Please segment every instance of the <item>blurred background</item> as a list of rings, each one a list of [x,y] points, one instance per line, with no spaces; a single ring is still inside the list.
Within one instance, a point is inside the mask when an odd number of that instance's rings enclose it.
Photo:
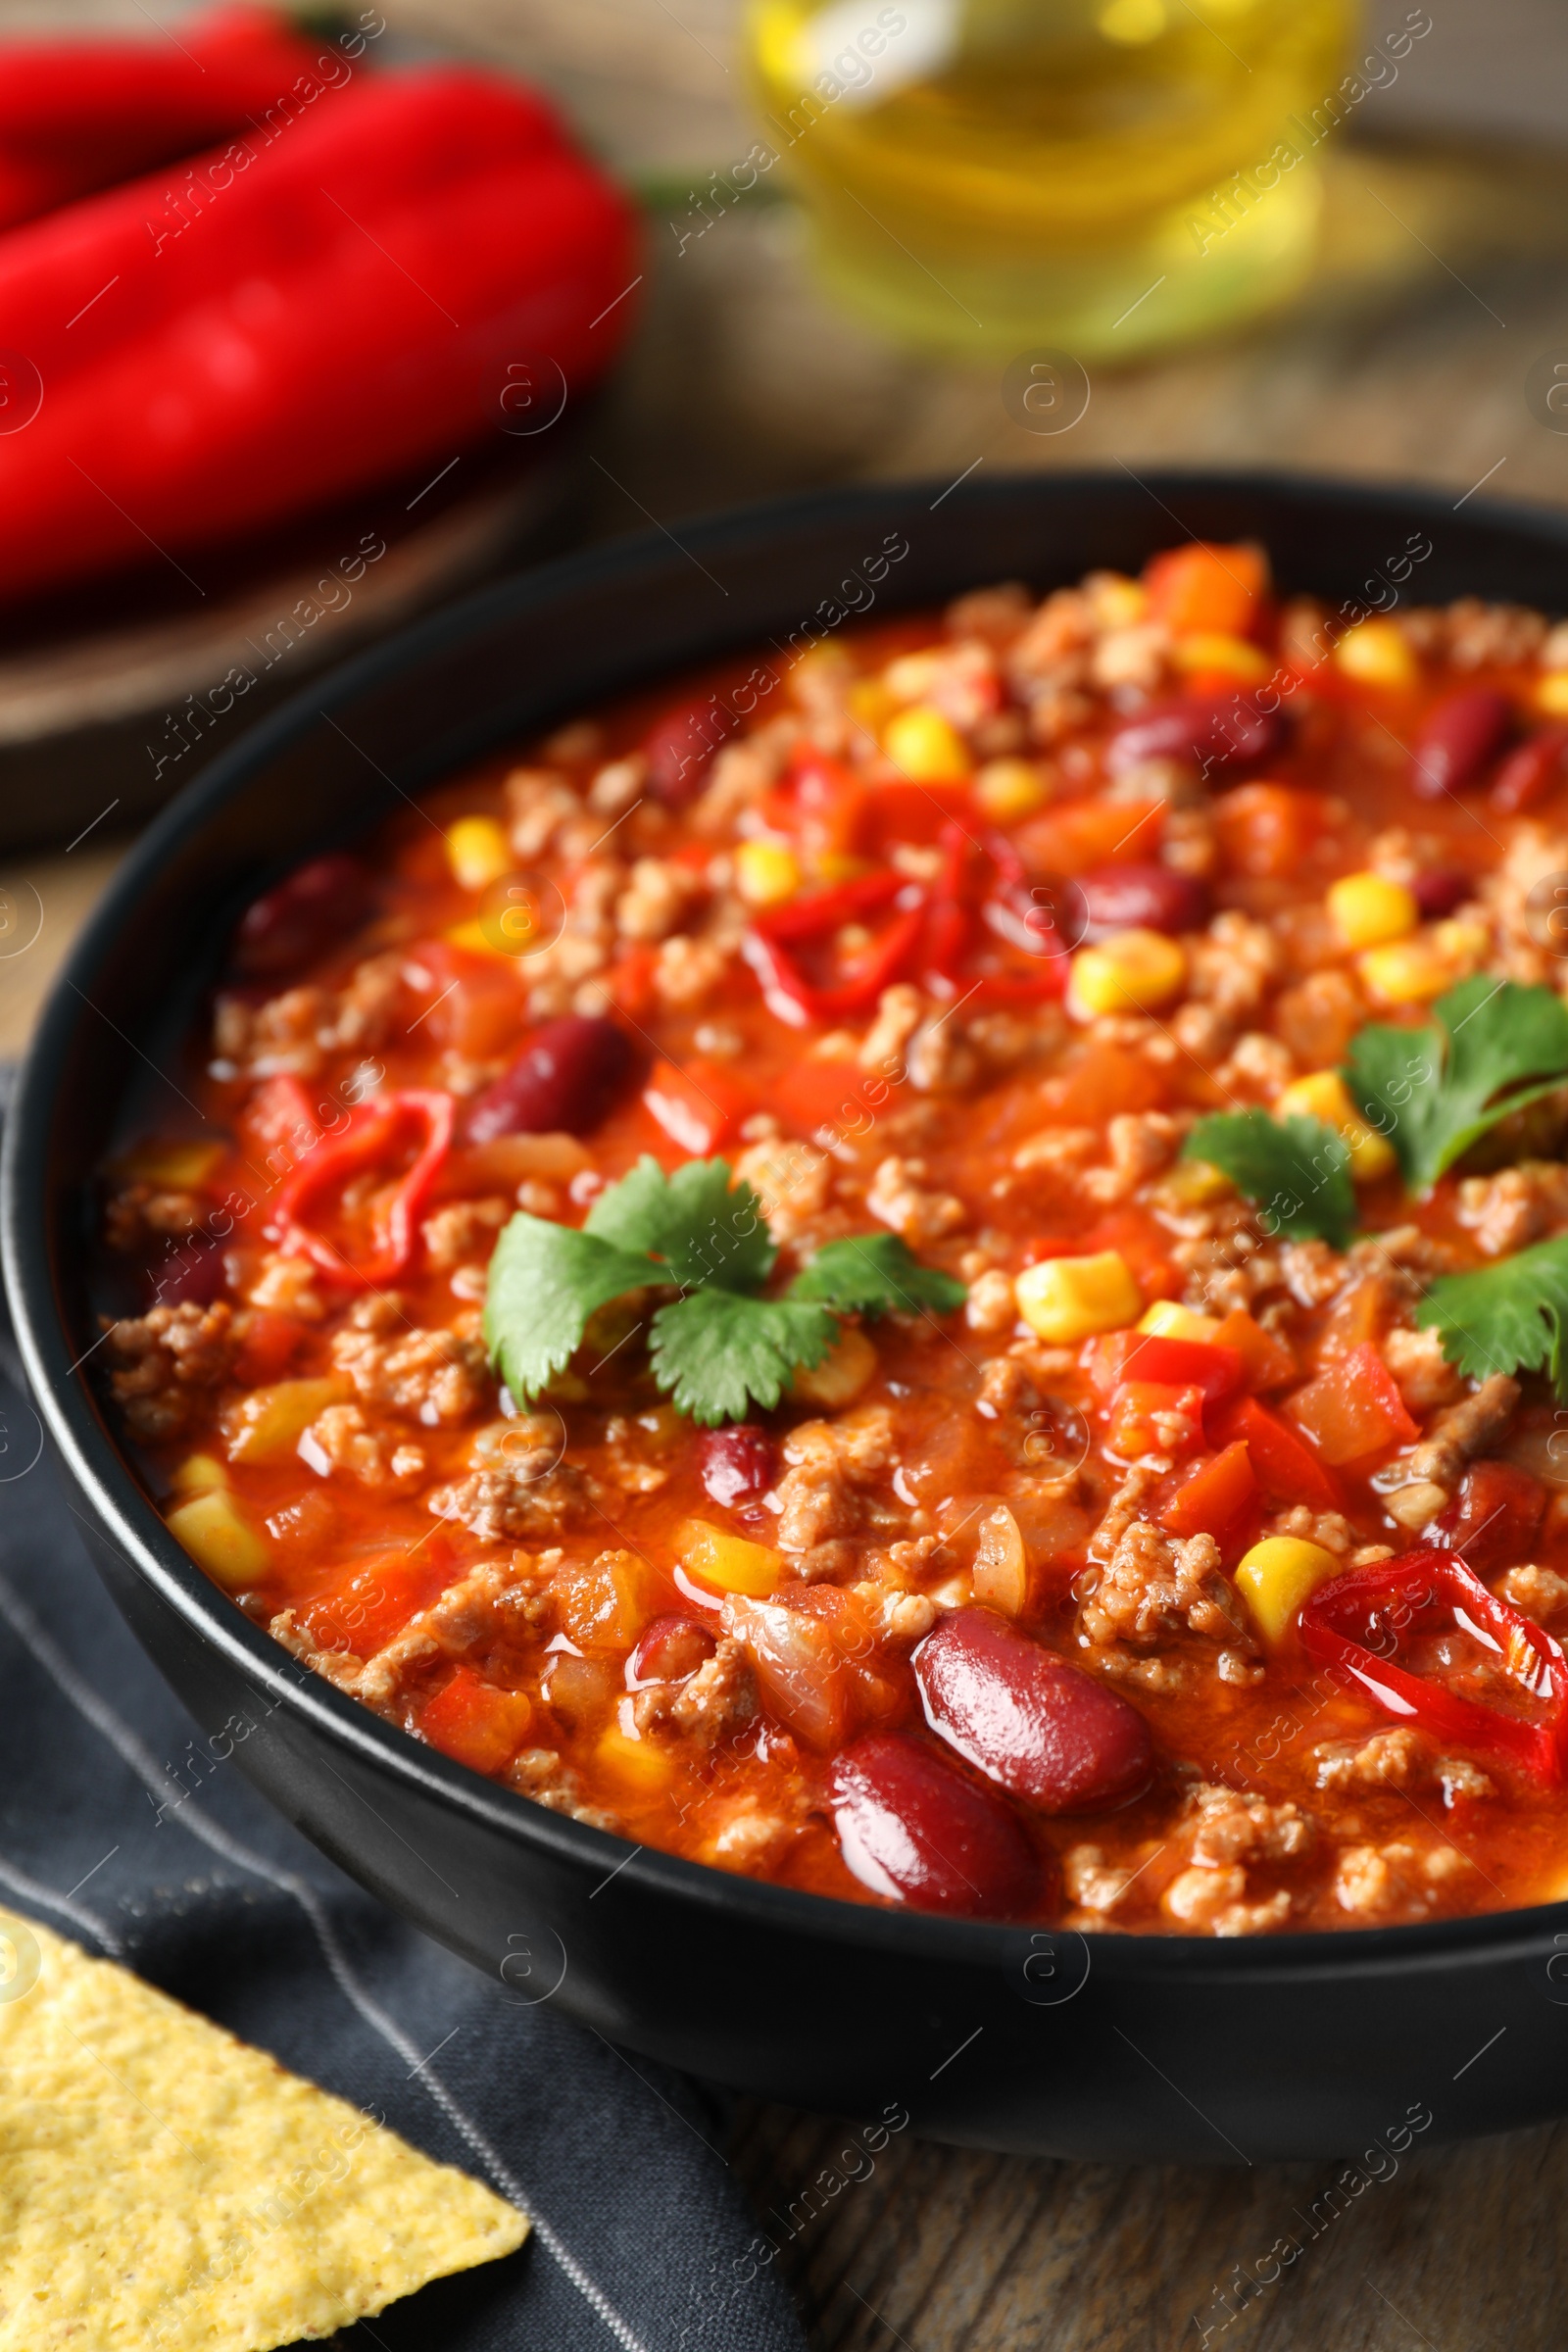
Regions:
[[[461,60],[524,75],[558,104],[588,156],[626,189],[637,214],[635,281],[598,340],[625,331],[612,365],[551,418],[542,378],[511,418],[424,492],[421,456],[402,465],[392,493],[295,501],[270,534],[251,524],[194,558],[127,497],[137,554],[30,590],[0,536],[0,573],[17,577],[0,650],[0,1054],[18,1050],[62,948],[134,824],[311,668],[517,559],[751,498],[865,477],[1053,466],[1263,465],[1436,480],[1466,496],[1568,497],[1568,419],[1551,407],[1556,349],[1568,356],[1568,10],[1546,0],[384,0],[384,7],[299,14],[303,37],[353,53],[356,105],[369,77]],[[125,38],[187,55],[212,12],[139,0],[0,3],[0,116],[8,58],[34,43]],[[275,621],[363,537],[385,549],[270,660]],[[49,418],[0,441],[0,511],[9,501],[5,471]],[[237,660],[255,674],[254,693],[214,693]],[[0,347],[6,239],[39,234],[39,221],[0,234]],[[128,276],[98,316],[143,299]],[[215,203],[189,241],[227,232]],[[174,192],[186,164],[153,159]]]

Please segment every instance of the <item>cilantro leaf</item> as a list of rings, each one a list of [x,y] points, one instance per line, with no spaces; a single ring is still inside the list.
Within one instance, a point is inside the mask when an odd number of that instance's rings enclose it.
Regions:
[[[634,1254],[587,1233],[519,1211],[502,1231],[490,1268],[483,1321],[484,1340],[511,1394],[524,1403],[568,1362],[594,1310],[628,1292],[663,1278],[662,1269],[645,1255]]]
[[[901,1237],[888,1232],[828,1243],[791,1284],[788,1296],[793,1300],[818,1301],[841,1313],[857,1311],[872,1317],[897,1307],[910,1312],[924,1306],[940,1313],[952,1312],[963,1303],[968,1292],[963,1283],[915,1259]]]
[[[1245,1197],[1257,1203],[1270,1230],[1294,1239],[1311,1235],[1342,1249],[1349,1242],[1356,1215],[1348,1146],[1334,1128],[1316,1117],[1294,1115],[1279,1120],[1256,1108],[1238,1113],[1213,1114],[1199,1121],[1187,1139],[1183,1154],[1216,1165]]]
[[[1483,1379],[1496,1372],[1548,1371],[1559,1396],[1568,1400],[1568,1236],[1563,1236],[1473,1272],[1437,1279],[1414,1312],[1418,1327],[1439,1329],[1445,1355],[1470,1378]]]
[[[1373,1024],[1361,1029],[1351,1043],[1346,1072],[1350,1091],[1367,1120],[1393,1143],[1411,1190],[1426,1190],[1485,1133],[1509,1113],[1550,1092],[1568,1077],[1568,1008],[1549,987],[1501,983],[1478,973],[1437,1000],[1434,1023],[1411,1028]]]
[[[689,1161],[667,1176],[652,1155],[645,1155],[627,1176],[599,1196],[586,1217],[584,1230],[619,1249],[647,1251],[666,1261],[666,1279],[685,1291],[709,1284],[734,1292],[753,1292],[764,1282],[777,1257],[756,1194],[748,1184],[734,1185],[731,1169],[722,1158]]]
[[[743,1297],[718,1287],[700,1289],[660,1308],[653,1321],[651,1361],[659,1386],[670,1392],[677,1410],[709,1426],[745,1417],[749,1397],[765,1409],[775,1405],[797,1367],[817,1365],[837,1342],[840,1327],[826,1307]]]

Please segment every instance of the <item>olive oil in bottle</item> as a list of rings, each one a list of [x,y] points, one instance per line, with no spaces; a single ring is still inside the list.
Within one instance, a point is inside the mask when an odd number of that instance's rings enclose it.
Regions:
[[[905,339],[959,352],[1012,354],[1032,344],[1059,344],[1080,360],[1114,358],[1193,336],[1285,299],[1311,268],[1322,197],[1318,149],[1351,111],[1341,88],[1349,0],[753,0],[748,48],[768,136],[808,206],[822,270],[859,314]]]

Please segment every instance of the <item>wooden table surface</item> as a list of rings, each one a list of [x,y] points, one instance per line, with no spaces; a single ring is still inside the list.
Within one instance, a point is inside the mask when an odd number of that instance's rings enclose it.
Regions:
[[[1531,362],[1568,340],[1568,160],[1520,148],[1394,147],[1384,140],[1334,154],[1328,258],[1318,288],[1289,317],[1222,343],[1096,379],[1088,416],[1059,439],[1033,438],[1002,409],[998,367],[938,366],[891,351],[826,305],[811,283],[788,206],[733,212],[679,255],[666,213],[653,220],[647,313],[632,362],[596,430],[593,530],[600,535],[792,487],[919,471],[951,479],[972,466],[1266,463],[1447,485],[1568,503],[1568,441],[1535,420],[1524,396]],[[1225,2295],[1333,2177],[1330,2164],[1209,2172],[1090,2167],[948,2150],[900,2136],[829,2202],[802,2199],[847,2145],[837,2122],[749,2105],[729,2152],[796,2293],[815,2352],[1152,2352],[1204,2341],[1244,2352],[1529,2352],[1564,2341],[1568,2298],[1568,2138],[1556,2128],[1405,2158],[1241,2311]],[[751,145],[728,0],[382,0],[393,28],[516,62],[552,82],[604,149],[629,169],[703,182]],[[0,874],[0,1055],[17,1052],[59,955],[123,846],[97,836]],[[1562,14],[1545,0],[1436,5],[1422,73],[1453,93],[1485,84],[1500,23],[1521,40],[1518,88],[1568,91]],[[40,13],[0,0],[0,25]]]

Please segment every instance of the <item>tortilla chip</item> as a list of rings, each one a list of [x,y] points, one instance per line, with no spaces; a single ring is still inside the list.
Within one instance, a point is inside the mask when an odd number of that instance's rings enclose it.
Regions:
[[[357,2109],[293,2075],[114,1963],[95,1959],[39,1924],[0,1914],[0,2352],[255,2352],[331,2333],[441,2277],[514,2251],[529,2227],[516,2209],[460,2172],[430,2160]]]

